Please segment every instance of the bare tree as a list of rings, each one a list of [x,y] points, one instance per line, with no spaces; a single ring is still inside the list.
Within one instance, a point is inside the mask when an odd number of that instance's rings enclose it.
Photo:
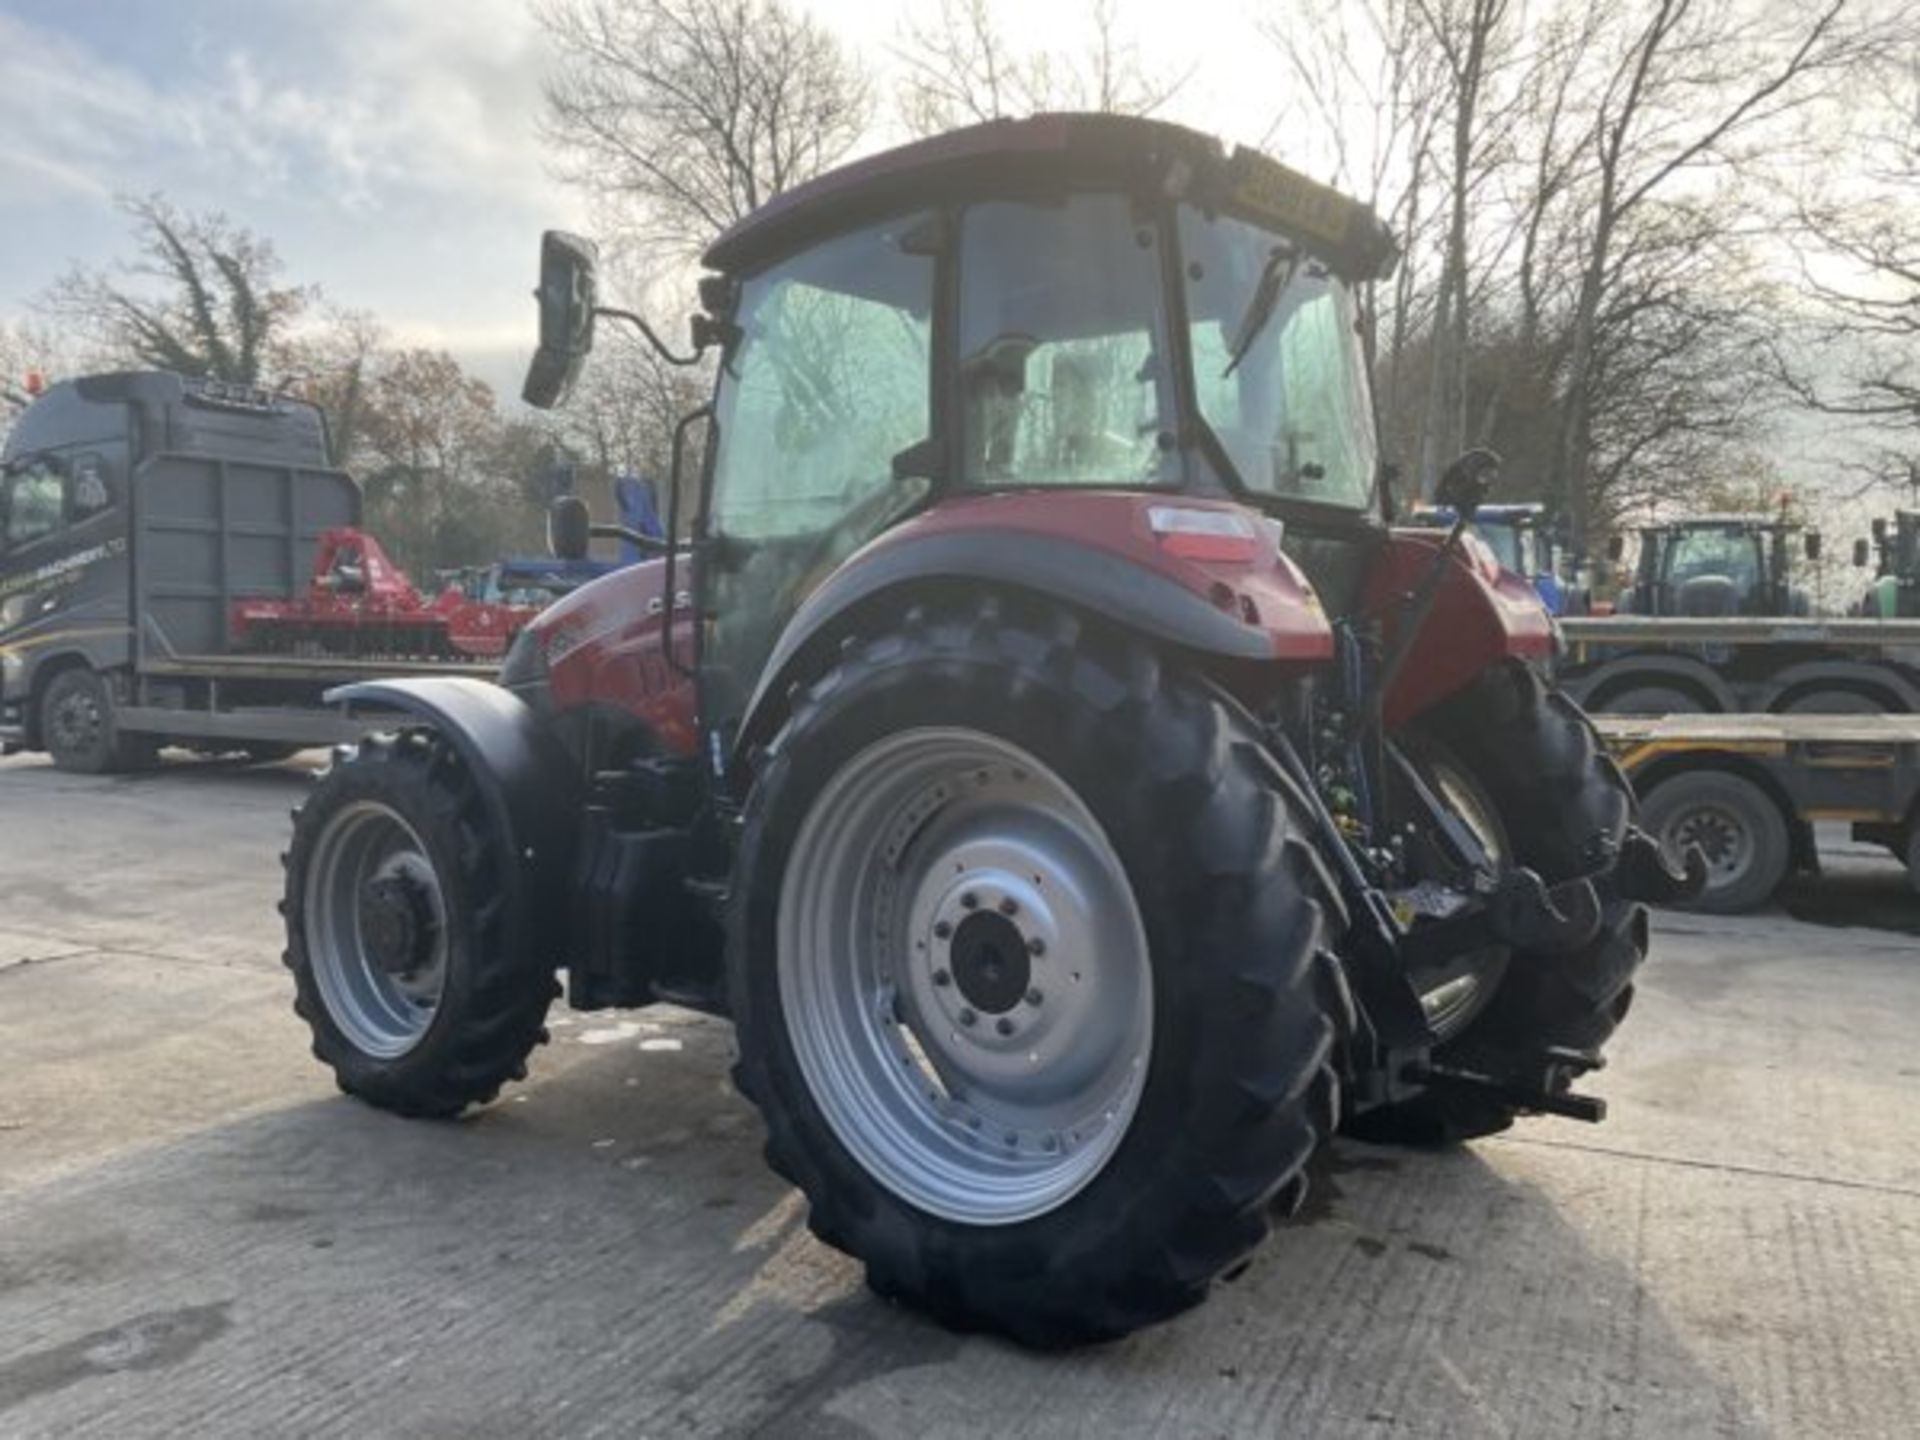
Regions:
[[[271,243],[217,213],[185,214],[157,196],[120,201],[133,223],[137,258],[107,271],[77,267],[55,283],[38,304],[44,313],[79,330],[117,362],[238,383],[257,384],[272,378],[283,360],[289,334],[314,297],[314,291],[281,283],[282,265]]]
[[[894,49],[903,71],[896,96],[901,120],[913,134],[929,135],[969,124],[1049,110],[1075,110],[1142,115],[1158,112],[1178,91],[1187,77],[1163,73],[1150,66],[1119,28],[1115,0],[1089,0],[1086,46],[1074,51],[1024,49],[1000,26],[992,0],[941,0],[936,14],[927,19],[907,22]]]
[[[828,31],[781,0],[537,0],[535,12],[559,57],[546,86],[545,135],[557,150],[557,172],[601,206],[603,223],[642,256],[681,262],[759,205],[836,163],[863,136],[870,112],[869,83]]]

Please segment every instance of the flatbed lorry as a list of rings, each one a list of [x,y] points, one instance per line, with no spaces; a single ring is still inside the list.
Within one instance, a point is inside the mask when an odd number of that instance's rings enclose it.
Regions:
[[[164,744],[263,758],[359,737],[369,721],[321,699],[335,685],[403,670],[491,677],[494,665],[242,653],[231,620],[238,601],[293,598],[305,591],[320,537],[332,528],[359,524],[362,498],[353,478],[331,464],[326,419],[316,405],[263,391],[158,372],[129,372],[79,378],[54,385],[20,413],[0,455],[0,751],[45,750],[64,768],[97,772],[146,764]]]
[[[1726,914],[1763,905],[1789,873],[1818,869],[1812,826],[1821,821],[1850,823],[1855,839],[1884,846],[1904,862],[1915,889],[1920,891],[1920,715],[1711,715],[1631,716],[1602,714],[1591,717],[1640,798],[1643,824],[1672,854],[1698,844],[1707,862],[1709,880],[1691,907]]]

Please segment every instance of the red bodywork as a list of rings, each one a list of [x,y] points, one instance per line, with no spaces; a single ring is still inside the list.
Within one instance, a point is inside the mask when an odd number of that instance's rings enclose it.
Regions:
[[[585,585],[544,611],[530,627],[545,656],[550,696],[557,712],[595,703],[614,707],[636,717],[666,752],[684,757],[697,754],[700,742],[695,691],[691,679],[669,664],[662,650],[664,559],[624,567]],[[691,618],[684,591],[674,620],[676,653],[684,662],[693,649]],[[688,566],[680,564],[678,577],[688,576]]]
[[[1334,656],[1334,632],[1319,597],[1298,566],[1278,550],[1279,527],[1242,505],[1175,494],[1056,490],[989,494],[951,499],[894,527],[843,563],[848,572],[916,539],[943,534],[1016,532],[1048,538],[1172,580],[1262,638],[1270,659],[1287,666],[1328,664]],[[559,712],[590,704],[610,705],[635,716],[670,754],[695,755],[701,742],[692,681],[667,664],[660,641],[665,563],[654,560],[596,580],[545,611],[531,628],[544,652],[553,704]],[[1389,725],[1398,724],[1458,688],[1500,658],[1545,656],[1552,648],[1551,623],[1530,584],[1476,558],[1452,566],[1437,598],[1427,639],[1416,648],[1387,702]],[[1430,563],[1439,534],[1397,531],[1380,548],[1363,588],[1363,604],[1391,627],[1402,599]],[[676,654],[691,655],[692,623],[684,589],[675,610]],[[1045,591],[1048,577],[1036,575],[1032,588]]]
[[[1506,657],[1540,661],[1553,655],[1554,625],[1531,582],[1500,567],[1484,549],[1474,548],[1447,570],[1422,634],[1385,703],[1384,722],[1390,731],[1466,685],[1489,666]],[[1381,619],[1389,644],[1405,598],[1428,572],[1445,532],[1426,530],[1394,531],[1364,578],[1361,602],[1367,614]]]
[[[374,658],[392,656],[495,658],[503,654],[511,638],[537,615],[537,609],[470,600],[455,586],[428,603],[372,535],[353,527],[337,527],[321,534],[307,595],[294,600],[250,599],[234,603],[229,620],[235,645],[243,650],[291,653],[312,650],[327,654]]]

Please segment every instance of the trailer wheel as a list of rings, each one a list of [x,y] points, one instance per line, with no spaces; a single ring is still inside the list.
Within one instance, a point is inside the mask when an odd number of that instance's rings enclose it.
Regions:
[[[1616,848],[1632,815],[1632,794],[1577,707],[1518,662],[1498,666],[1420,719],[1420,730],[1443,743],[1492,802],[1513,863],[1530,867],[1550,883],[1588,874]],[[1541,1063],[1549,1047],[1597,1053],[1632,1004],[1633,978],[1647,951],[1647,911],[1635,902],[1611,901],[1603,907],[1601,929],[1589,944],[1569,954],[1512,953],[1491,996],[1437,1046],[1434,1058],[1462,1069],[1565,1087],[1572,1075]],[[1507,1129],[1518,1113],[1517,1107],[1478,1091],[1435,1088],[1406,1102],[1364,1112],[1348,1123],[1348,1134],[1374,1142],[1426,1145],[1447,1144]]]
[[[324,773],[295,817],[282,907],[289,944],[284,958],[296,981],[295,1010],[312,1030],[314,1055],[333,1070],[341,1089],[384,1109],[419,1117],[448,1117],[491,1100],[506,1081],[525,1078],[525,1058],[547,1037],[542,1022],[557,988],[551,967],[509,945],[503,888],[512,857],[504,854],[471,778],[453,748],[425,731],[369,738],[354,755]]]
[[[1655,785],[1642,803],[1647,830],[1674,856],[1682,855],[1689,844],[1699,844],[1709,864],[1705,891],[1686,907],[1714,913],[1735,913],[1764,904],[1785,877],[1791,865],[1792,845],[1787,821],[1772,798],[1751,781],[1723,770],[1680,771]]]
[[[56,767],[75,773],[101,774],[140,768],[153,762],[159,748],[154,737],[120,732],[116,720],[116,709],[111,687],[101,674],[82,665],[57,673],[44,692],[39,719],[40,735]]]
[[[899,630],[850,646],[798,702],[760,765],[747,810],[730,915],[729,978],[741,1054],[735,1078],[766,1118],[768,1162],[807,1194],[814,1234],[865,1262],[870,1286],[961,1329],[995,1329],[1030,1345],[1059,1346],[1113,1338],[1188,1308],[1267,1234],[1272,1210],[1304,1199],[1306,1160],[1338,1120],[1338,1057],[1352,1006],[1330,944],[1324,875],[1253,735],[1225,706],[1135,645],[1093,633],[1062,612],[1004,621],[991,602],[971,614],[909,615]]]

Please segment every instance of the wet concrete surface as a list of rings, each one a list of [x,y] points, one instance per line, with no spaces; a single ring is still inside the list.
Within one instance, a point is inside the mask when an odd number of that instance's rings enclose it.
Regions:
[[[1339,1144],[1320,1158],[1314,1201],[1197,1313],[1109,1348],[1051,1357],[945,1331],[869,1296],[853,1263],[809,1239],[797,1197],[762,1167],[758,1119],[727,1084],[728,1028],[678,1011],[556,1017],[555,1042],[496,1106],[455,1124],[405,1123],[338,1096],[290,1011],[274,908],[287,813],[305,782],[300,762],[263,770],[187,766],[135,779],[80,780],[23,758],[0,763],[0,1436],[1049,1435],[1911,1435],[1920,1409],[1920,1069],[1909,1037],[1920,1007],[1920,906],[1891,862],[1845,850],[1827,887],[1798,886],[1781,909],[1741,918],[1664,915],[1637,1005],[1595,1086],[1614,1108],[1602,1127],[1533,1119],[1496,1139],[1434,1155]]]

